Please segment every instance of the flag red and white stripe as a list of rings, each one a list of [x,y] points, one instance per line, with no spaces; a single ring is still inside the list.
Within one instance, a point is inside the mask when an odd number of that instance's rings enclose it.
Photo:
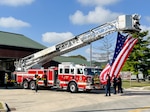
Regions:
[[[123,66],[129,55],[137,41],[137,39],[130,37],[129,38],[127,42],[126,42],[123,48],[119,54],[111,67],[110,73],[112,77],[114,76],[118,76]]]
[[[118,76],[118,75],[120,72],[125,62],[133,48],[137,41],[137,39],[130,37],[128,37],[124,43],[124,45],[122,49],[115,60],[112,64],[113,65],[107,64],[106,66],[103,70],[100,75],[100,78],[101,84],[106,84],[107,81],[106,80],[108,72],[109,74],[111,78],[111,80],[114,76]]]
[[[106,84],[107,80],[106,82],[107,78],[106,80],[107,76],[108,72],[109,74],[110,68],[110,64],[107,64],[105,68],[103,70],[100,75],[100,78],[101,84]]]

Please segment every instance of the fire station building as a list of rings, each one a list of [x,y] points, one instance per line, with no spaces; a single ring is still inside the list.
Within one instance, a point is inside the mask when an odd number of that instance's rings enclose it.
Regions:
[[[29,38],[21,34],[12,33],[8,32],[0,31],[0,85],[3,85],[4,83],[4,79],[5,73],[8,73],[10,76],[15,69],[14,62],[19,59],[34,53],[44,49],[46,48],[45,46],[32,40]],[[61,56],[57,56],[59,57],[56,57],[51,61],[43,65],[44,68],[46,68],[50,66],[56,66],[60,63],[66,61],[66,62],[70,62],[70,61],[75,63],[76,64],[83,64],[90,65],[88,64],[90,63],[85,60],[77,58],[72,58]]]
[[[46,47],[36,42],[21,34],[12,33],[0,31],[0,84],[3,84],[4,76],[5,72],[10,73],[14,71],[15,69],[14,65],[14,61],[19,60],[17,59],[22,58],[36,52],[41,50],[45,48],[46,48]]]

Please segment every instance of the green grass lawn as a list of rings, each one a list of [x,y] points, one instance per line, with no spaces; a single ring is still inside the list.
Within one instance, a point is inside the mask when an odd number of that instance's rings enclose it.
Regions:
[[[2,103],[0,101],[0,109],[4,109]]]
[[[142,81],[138,82],[135,80],[130,80],[132,81],[128,80],[123,80],[122,83],[122,87],[125,88],[135,87],[139,87],[150,86],[150,81]]]

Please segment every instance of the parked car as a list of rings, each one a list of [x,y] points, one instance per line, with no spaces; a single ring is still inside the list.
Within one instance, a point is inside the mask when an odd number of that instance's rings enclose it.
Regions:
[[[147,78],[150,82],[150,75],[148,75]]]
[[[139,80],[144,80],[143,74],[138,74]],[[131,75],[131,80],[136,80],[137,79],[137,75]]]

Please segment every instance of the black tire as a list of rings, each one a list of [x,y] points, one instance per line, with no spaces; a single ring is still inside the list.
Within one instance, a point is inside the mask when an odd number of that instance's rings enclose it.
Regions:
[[[75,82],[71,82],[69,85],[69,89],[71,93],[76,93],[78,91],[77,84]]]
[[[35,90],[36,84],[35,86],[35,81],[31,81],[29,87],[30,85],[30,89]]]
[[[29,84],[27,80],[25,80],[22,85],[22,86],[24,89],[28,89],[29,88]]]
[[[91,92],[91,89],[87,89],[86,91],[87,93]]]

